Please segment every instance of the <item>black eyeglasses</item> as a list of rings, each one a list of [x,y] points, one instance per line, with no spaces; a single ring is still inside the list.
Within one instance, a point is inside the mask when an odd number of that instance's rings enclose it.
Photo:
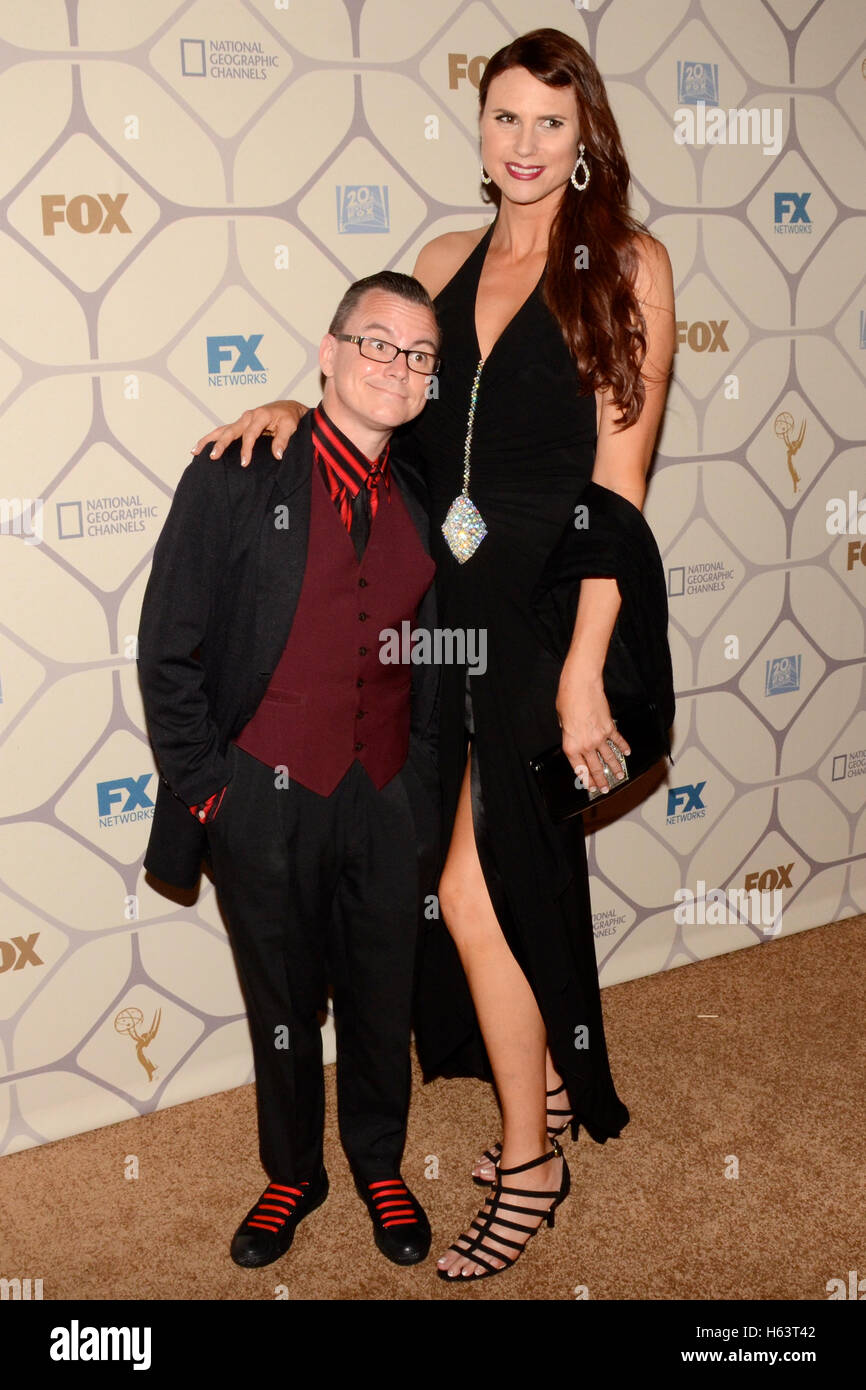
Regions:
[[[386,363],[394,362],[401,353],[405,355],[409,369],[420,374],[429,375],[439,370],[440,358],[434,354],[417,349],[401,348],[388,342],[372,337],[337,333],[332,335],[339,341],[357,344],[361,355],[370,360]]]

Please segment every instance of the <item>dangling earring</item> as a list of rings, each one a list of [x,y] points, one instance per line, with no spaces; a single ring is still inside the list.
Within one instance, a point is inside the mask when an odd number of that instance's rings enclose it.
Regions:
[[[489,185],[492,180],[490,176],[486,173],[482,162],[481,169],[481,180],[484,185]]]
[[[578,156],[570,180],[574,188],[579,192],[585,191],[590,181],[590,169],[584,156],[585,146],[581,141],[578,150]],[[579,184],[576,180],[575,176],[579,167],[582,167],[584,178],[583,182]]]

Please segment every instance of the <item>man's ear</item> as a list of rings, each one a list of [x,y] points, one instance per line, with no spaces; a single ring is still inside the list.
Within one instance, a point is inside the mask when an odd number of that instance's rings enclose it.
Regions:
[[[321,340],[319,351],[319,362],[322,373],[327,378],[334,376],[334,356],[337,346],[337,341],[333,335],[328,333]]]

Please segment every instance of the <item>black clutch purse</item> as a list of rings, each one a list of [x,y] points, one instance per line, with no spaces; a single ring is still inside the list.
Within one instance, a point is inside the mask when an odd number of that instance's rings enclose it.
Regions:
[[[550,816],[556,824],[586,812],[600,798],[608,799],[611,794],[629,785],[654,767],[670,753],[670,741],[657,707],[649,702],[618,708],[613,720],[631,750],[627,758],[616,748],[615,755],[625,775],[620,781],[608,776],[609,793],[605,794],[598,787],[584,788],[559,744],[530,760],[530,766]]]

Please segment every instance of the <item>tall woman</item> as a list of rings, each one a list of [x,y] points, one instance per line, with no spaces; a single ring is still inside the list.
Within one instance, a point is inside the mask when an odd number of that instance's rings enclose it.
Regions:
[[[581,586],[571,645],[563,664],[546,649],[533,614],[532,593],[590,478],[641,508],[673,355],[673,282],[667,252],[628,212],[629,169],[600,74],[583,47],[557,30],[540,29],[519,38],[492,56],[480,85],[481,174],[498,212],[490,227],[438,237],[422,249],[414,272],[434,298],[443,331],[442,367],[435,394],[402,444],[418,452],[427,473],[433,522],[440,624],[486,641],[486,670],[443,667],[440,750],[445,816],[451,840],[438,888],[442,921],[427,934],[415,1034],[425,1075],[491,1075],[502,1107],[503,1137],[477,1163],[472,1176],[492,1189],[476,1218],[438,1263],[442,1278],[481,1278],[507,1269],[568,1193],[568,1170],[556,1136],[581,1124],[598,1143],[619,1134],[629,1117],[611,1079],[602,1020],[584,843],[579,821],[554,827],[531,781],[529,759],[559,739],[566,754],[603,792],[618,769],[612,745],[629,752],[613,723],[601,676],[621,600],[615,578],[586,578]],[[302,410],[296,403],[274,403],[207,437],[216,452],[243,433],[243,455],[264,428],[274,432],[274,452],[281,451]]]

